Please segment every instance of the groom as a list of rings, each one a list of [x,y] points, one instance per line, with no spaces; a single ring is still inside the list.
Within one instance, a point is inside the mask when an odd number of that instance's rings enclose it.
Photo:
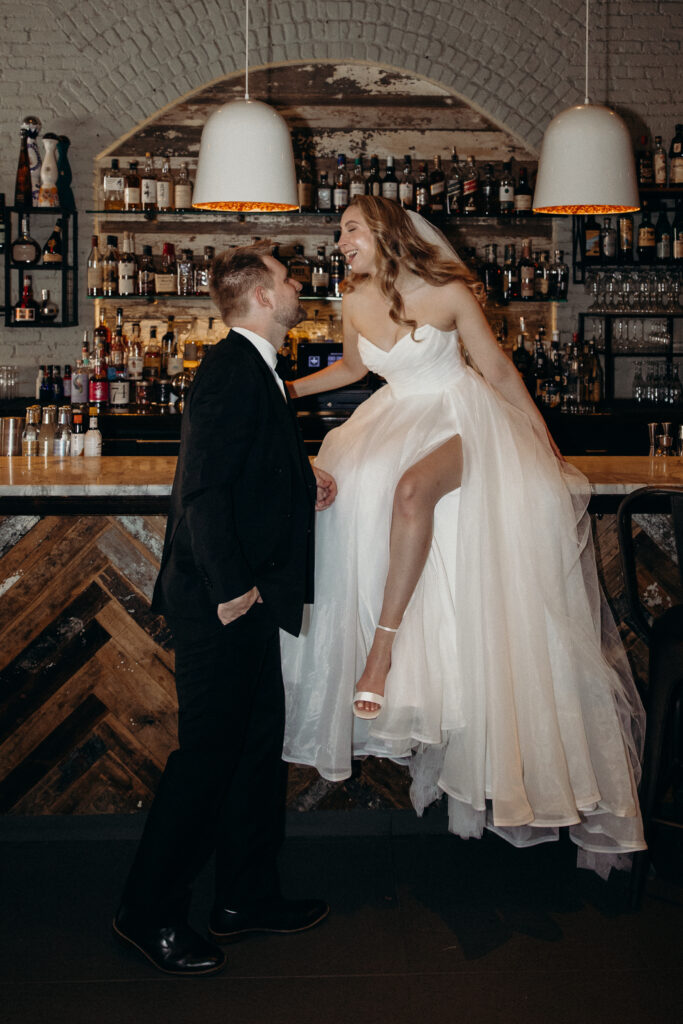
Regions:
[[[314,509],[328,508],[337,490],[330,475],[310,468],[287,394],[275,372],[276,354],[288,330],[306,316],[298,298],[300,286],[263,245],[233,249],[214,260],[211,293],[226,325],[237,325],[205,356],[193,383],[183,417],[181,442],[161,564],[152,607],[163,612],[174,636],[179,748],[169,756],[113,926],[116,934],[164,972],[181,975],[210,974],[222,969],[226,958],[218,945],[254,932],[293,933],[312,927],[328,915],[329,907],[320,900],[284,900],[279,889],[276,858],[283,839],[286,768],[281,760],[284,720],[284,701],[278,629],[298,635],[304,602],[311,599]],[[216,855],[215,896],[207,941],[187,924],[191,882],[214,850]]]

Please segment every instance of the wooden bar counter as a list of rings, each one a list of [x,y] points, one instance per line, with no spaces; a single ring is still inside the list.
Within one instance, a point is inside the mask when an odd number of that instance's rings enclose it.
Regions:
[[[175,744],[175,696],[171,637],[163,619],[149,610],[163,542],[165,522],[176,457],[108,457],[96,458],[0,458],[0,814],[133,813],[148,806],[167,756]],[[647,485],[683,485],[683,458],[579,457],[569,459],[591,482],[595,541],[600,575],[637,675],[644,676],[648,651],[626,623],[614,511],[624,494]],[[347,783],[323,783],[312,769],[290,765],[289,807],[298,810],[408,806],[408,775],[391,762],[369,758]],[[679,600],[665,523],[660,515],[639,518],[639,556],[645,589],[654,609]]]

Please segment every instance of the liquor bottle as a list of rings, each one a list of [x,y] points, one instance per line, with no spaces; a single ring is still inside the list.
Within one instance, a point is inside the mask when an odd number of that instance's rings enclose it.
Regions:
[[[140,296],[151,296],[155,294],[155,273],[151,246],[143,246],[142,252],[137,271],[137,291]]]
[[[192,210],[192,184],[189,177],[187,164],[182,162],[178,171],[175,182],[174,197],[175,209],[180,210]]]
[[[175,248],[173,243],[164,243],[163,246],[160,270],[155,273],[154,281],[155,293],[158,295],[167,295],[176,294],[177,284],[177,271],[175,253]]]
[[[640,136],[640,148],[637,154],[636,159],[638,182],[639,188],[647,189],[653,187],[654,183],[653,158],[652,152],[648,146],[647,135]]]
[[[40,397],[40,389],[44,376],[46,369],[43,365],[40,365],[38,369],[37,375],[35,381],[35,392],[34,392],[36,401],[38,401]]]
[[[89,394],[89,362],[88,339],[88,332],[84,331],[84,338],[83,355],[77,361],[71,380],[71,400],[74,405],[82,405],[88,402]]]
[[[534,262],[531,257],[531,240],[527,239],[522,242],[522,251],[518,266],[519,271],[520,291],[520,299],[523,301],[533,301],[535,297],[535,281],[536,267]]]
[[[202,262],[196,269],[195,274],[195,293],[198,295],[210,295],[210,282],[211,268],[215,251],[213,246],[204,246]]]
[[[591,214],[585,218],[584,231],[584,242],[583,263],[590,265],[594,265],[600,262],[600,226],[595,216]]]
[[[492,243],[485,246],[485,261],[481,269],[481,276],[488,300],[494,302],[500,301],[501,297],[501,280],[502,276],[500,268],[497,261],[497,244]]]
[[[157,328],[153,325],[150,329],[150,335],[149,340],[145,347],[143,359],[143,370],[142,372],[143,380],[150,384],[160,376],[161,370],[161,352],[157,336]]]
[[[45,133],[43,139],[45,153],[39,175],[40,183],[39,192],[37,198],[37,206],[43,208],[54,208],[59,206],[59,198],[57,186],[58,172],[55,150],[58,143],[58,136],[53,133]],[[36,203],[36,197],[34,192],[33,199]]]
[[[600,232],[600,238],[599,242],[600,248],[600,257],[603,264],[612,264],[616,261],[617,253],[617,232],[611,225],[611,218],[605,217],[603,220],[603,226]]]
[[[106,322],[105,314],[104,310],[100,310],[99,318],[99,322],[93,333],[93,357],[99,347],[106,353],[108,351],[111,341],[111,331]],[[91,359],[87,365],[91,366]]]
[[[434,167],[429,176],[430,208],[430,216],[432,221],[438,225],[443,223],[445,217],[446,207],[445,178],[445,174],[442,168],[440,155],[436,154],[434,158]]]
[[[112,343],[108,370],[109,402],[112,407],[120,408],[128,405],[130,400],[130,386],[127,373],[127,355],[121,327],[117,327]]]
[[[72,369],[70,364],[65,364],[63,375],[63,394],[65,403],[71,405],[72,395]]]
[[[114,405],[114,400],[111,393],[111,385],[121,374],[126,362],[125,349],[126,349],[123,331],[123,311],[120,306],[117,310],[117,320],[110,347],[107,357],[107,376],[110,386],[110,402]]]
[[[28,267],[36,265],[39,261],[41,256],[41,249],[39,245],[30,235],[30,227],[29,216],[26,212],[21,215],[19,236],[11,243],[10,252],[11,261],[15,264],[24,267]]]
[[[355,157],[353,171],[349,185],[349,196],[350,200],[358,196],[362,196],[366,194],[366,182],[362,167],[362,157]]]
[[[451,217],[459,215],[461,211],[463,183],[462,178],[462,172],[459,163],[456,149],[454,148],[451,155],[451,164],[446,183],[446,212],[447,216]]]
[[[124,180],[124,209],[130,211],[138,211],[142,209],[141,192],[141,184],[140,177],[138,173],[138,161],[133,161],[129,163],[129,168]]]
[[[313,297],[326,297],[329,292],[329,263],[325,255],[325,247],[320,245],[317,249],[317,255],[313,262],[311,272],[311,285]]]
[[[5,253],[6,243],[6,235],[5,212],[6,207],[5,200],[5,194],[0,192],[0,254]]]
[[[596,344],[595,339],[591,339],[589,343],[589,356],[590,364],[587,382],[587,397],[588,401],[593,408],[597,408],[602,400],[603,388],[603,372],[599,356],[596,350]]]
[[[653,154],[653,174],[655,186],[659,188],[665,188],[667,184],[667,156],[662,144],[662,136],[655,136],[655,146]]]
[[[87,262],[87,295],[93,297],[101,296],[103,293],[103,268],[102,257],[99,251],[98,244],[98,235],[92,235],[91,240],[91,248]]]
[[[345,154],[339,153],[337,159],[337,169],[335,177],[335,183],[333,191],[333,209],[336,214],[340,214],[345,210],[348,205],[349,197],[348,176],[346,170],[346,159]]]
[[[111,167],[105,171],[102,184],[103,198],[103,208],[106,210],[120,210],[124,209],[124,200],[125,176],[120,168],[118,159],[112,158]]]
[[[118,294],[121,296],[134,296],[136,293],[137,277],[137,267],[134,252],[132,236],[124,232],[123,239],[123,248],[119,254],[118,265]]]
[[[672,249],[671,240],[671,226],[667,216],[666,208],[662,205],[657,220],[655,234],[655,250],[657,263],[668,262],[671,258]]]
[[[479,211],[479,178],[474,156],[468,156],[463,178],[462,214],[469,216],[476,216]]]
[[[680,265],[683,261],[683,205],[679,199],[676,202],[674,219],[672,227],[672,258]]]
[[[415,191],[415,208],[416,212],[428,218],[430,215],[430,193],[426,163],[419,163],[418,174]]]
[[[174,195],[175,187],[175,182],[171,171],[169,158],[164,158],[161,172],[158,177],[156,186],[157,202],[157,209],[160,211],[169,211],[175,209],[175,199]]]
[[[581,371],[581,361],[578,342],[578,334],[574,333],[572,342],[567,370],[566,395],[566,401],[567,411],[572,412],[578,412],[583,402],[583,386]]]
[[[56,428],[56,407],[49,405],[45,405],[42,409],[42,417],[37,439],[38,455],[42,457],[52,456],[55,432]]]
[[[141,197],[142,209],[145,211],[155,211],[157,208],[157,179],[153,159],[150,152],[145,153],[145,161],[141,175]]]
[[[38,318],[39,322],[46,324],[54,323],[58,317],[59,311],[58,305],[50,297],[50,291],[47,289],[41,289],[41,302],[38,313]]]
[[[504,305],[519,298],[519,274],[516,259],[516,252],[514,243],[505,245],[504,261],[501,278],[501,299]]]
[[[520,167],[519,172],[519,179],[515,190],[514,201],[514,211],[516,216],[527,216],[531,214],[532,210],[532,191],[528,182],[528,173],[526,167]]]
[[[13,308],[13,323],[35,323],[38,318],[38,303],[33,299],[32,282],[31,276],[24,274],[23,283],[22,295]]]
[[[338,247],[340,236],[340,231],[334,232],[334,240],[335,246],[330,256],[329,279],[329,286],[328,290],[330,295],[337,298],[342,297],[342,290],[341,286],[345,276],[345,261],[341,252]]]
[[[22,433],[21,448],[22,456],[36,456],[38,453],[38,441],[39,427],[38,423],[39,409],[35,406],[29,406],[26,410],[26,419],[24,429]]]
[[[511,161],[503,162],[503,172],[499,183],[498,196],[498,206],[500,215],[505,216],[509,216],[513,214],[515,209],[515,185],[511,170]]]
[[[537,402],[541,405],[549,376],[549,366],[543,342],[543,329],[541,326],[536,336],[535,341],[532,370],[534,381],[534,396]]]
[[[496,180],[493,171],[493,165],[489,162],[485,167],[484,177],[481,184],[480,194],[481,198],[480,213],[484,216],[497,216],[499,209],[498,200],[499,184]]]
[[[46,407],[51,404],[52,396],[52,386],[53,366],[45,365],[43,376],[40,387],[38,398],[41,407]]]
[[[107,250],[102,261],[102,294],[107,297],[117,296],[118,292],[118,255],[117,251],[118,241],[118,236],[111,235],[107,237]]]
[[[131,336],[127,354],[127,374],[131,385],[142,379],[143,373],[143,352],[140,334],[140,323],[133,323],[131,331]]]
[[[551,265],[549,275],[550,279],[549,294],[549,298],[558,301],[566,301],[568,294],[569,272],[569,268],[563,259],[563,251],[559,250],[554,250],[554,261]]]
[[[311,282],[312,270],[310,261],[304,256],[304,246],[299,244],[294,246],[294,255],[289,260],[287,265],[289,276],[301,284],[301,297],[311,296]]]
[[[650,209],[644,202],[638,231],[637,244],[638,259],[640,263],[649,264],[655,262],[656,250],[656,232],[650,218]]]
[[[70,455],[76,457],[83,455],[84,449],[85,431],[83,421],[83,415],[79,412],[75,412],[73,416],[73,424],[71,436]]]
[[[84,457],[97,457],[102,455],[102,435],[98,427],[98,416],[90,414],[89,419],[89,426],[87,431],[84,436],[83,453]],[[96,410],[101,411],[97,405],[95,405]]]
[[[669,184],[672,186],[678,186],[683,185],[683,124],[677,124],[674,137],[672,139],[669,152]]]
[[[532,358],[526,343],[527,337],[524,317],[520,317],[520,329],[511,353],[512,361],[527,387],[531,390],[530,381],[532,366]]]
[[[42,263],[48,265],[60,265],[63,263],[62,232],[62,219],[58,219],[52,232],[43,247],[42,254]]]
[[[195,294],[195,274],[192,249],[182,249],[180,257],[177,262],[177,295],[188,296]]]
[[[98,346],[91,362],[88,399],[90,406],[95,408],[100,412],[105,410],[109,399],[109,385],[106,356],[102,347]]]
[[[310,163],[306,158],[302,158],[299,166],[297,178],[297,192],[299,209],[303,212],[312,211],[314,207],[313,184],[313,178]]]
[[[318,186],[316,192],[316,208],[318,212],[325,213],[330,213],[332,210],[332,190],[328,182],[328,176],[326,172],[321,172]]]
[[[621,213],[618,218],[618,261],[622,264],[630,264],[633,260],[633,219],[630,213]]]
[[[367,190],[367,194],[377,197],[381,195],[381,180],[379,172],[379,160],[377,155],[372,155],[370,162],[370,172],[366,182]]]
[[[172,354],[175,343],[177,349],[177,345],[175,327],[175,317],[168,314],[166,330],[161,338],[160,345],[160,375],[167,376],[167,365],[169,357]]]
[[[28,129],[22,126],[20,133],[20,150],[16,175],[14,205],[18,208],[31,208],[33,204],[33,192],[28,147]]]
[[[414,210],[415,206],[415,183],[412,171],[412,161],[410,155],[405,155],[403,168],[401,178],[399,185],[399,201],[401,206],[405,209],[410,210]]]
[[[53,440],[53,447],[52,454],[56,457],[64,457],[70,455],[71,434],[70,419],[71,411],[70,407],[63,406],[59,411],[58,423],[57,423]]]
[[[165,357],[165,363],[162,358],[162,368],[165,369],[166,376],[170,379],[183,370],[184,366],[184,360],[179,348],[178,337],[178,331],[174,329],[172,340]]]
[[[383,198],[395,201],[398,201],[398,197],[399,183],[395,173],[394,164],[394,159],[391,155],[387,157],[385,174],[381,182],[381,194]]]
[[[549,251],[542,251],[536,267],[535,278],[535,298],[540,301],[545,301],[549,299],[550,285],[550,272]]]

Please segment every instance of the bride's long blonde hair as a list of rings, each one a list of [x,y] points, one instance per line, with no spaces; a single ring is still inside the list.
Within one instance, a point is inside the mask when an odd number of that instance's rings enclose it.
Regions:
[[[389,316],[397,325],[408,327],[413,335],[418,325],[417,320],[406,318],[402,296],[394,284],[401,270],[411,272],[428,283],[438,287],[455,280],[463,281],[482,305],[485,300],[485,288],[472,272],[457,258],[449,259],[439,247],[431,244],[421,236],[404,210],[394,201],[368,195],[353,197],[347,209],[357,208],[374,236],[378,260],[377,282],[381,292],[389,302]],[[349,293],[370,275],[350,272],[342,287]]]

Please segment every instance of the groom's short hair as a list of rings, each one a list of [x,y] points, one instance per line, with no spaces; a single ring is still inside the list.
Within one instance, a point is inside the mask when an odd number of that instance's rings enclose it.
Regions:
[[[272,245],[268,240],[248,246],[241,246],[222,252],[213,259],[210,275],[210,293],[226,326],[230,326],[238,317],[246,314],[249,307],[249,296],[254,287],[261,285],[267,287],[272,285],[271,272],[264,260],[265,256],[271,255]]]

